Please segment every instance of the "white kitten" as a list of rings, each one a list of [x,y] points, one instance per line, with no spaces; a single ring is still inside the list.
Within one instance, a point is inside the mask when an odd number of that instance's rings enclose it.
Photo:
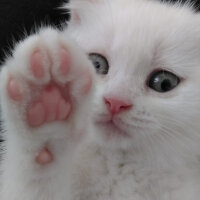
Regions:
[[[1,103],[5,131],[4,136],[4,150],[3,154],[0,195],[1,200],[180,200],[198,200],[200,195],[200,125],[199,121],[200,111],[200,27],[200,18],[189,6],[171,5],[154,1],[134,0],[73,0],[64,7],[71,10],[72,16],[68,27],[63,33],[49,28],[42,30],[37,34],[28,38],[17,45],[12,58],[7,59],[1,73]],[[89,58],[93,63],[96,69],[96,76]]]

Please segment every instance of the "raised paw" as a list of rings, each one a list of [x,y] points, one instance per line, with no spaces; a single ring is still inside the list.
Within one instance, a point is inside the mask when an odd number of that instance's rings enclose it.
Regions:
[[[91,65],[84,53],[82,52],[69,41],[64,38],[60,37],[58,33],[54,31],[49,32],[47,31],[31,38],[20,44],[12,60],[8,62],[8,66],[4,68],[2,75],[8,78],[3,78],[7,95],[5,98],[9,110],[9,105],[16,105],[15,109],[17,109],[25,122],[31,127],[37,127],[47,123],[59,121],[65,121],[70,117],[72,113],[76,111],[76,106],[81,105],[77,103],[83,100],[89,93],[92,85],[93,73]],[[52,38],[52,41],[47,41],[45,37],[49,34]],[[10,110],[9,114],[13,114]]]

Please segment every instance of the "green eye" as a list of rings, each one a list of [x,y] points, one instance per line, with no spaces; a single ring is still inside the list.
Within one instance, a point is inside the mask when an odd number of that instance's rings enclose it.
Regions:
[[[170,91],[176,87],[180,82],[180,78],[174,74],[170,72],[164,70],[160,70],[152,74],[149,80],[147,85],[152,89],[160,93],[162,93]]]
[[[95,68],[97,73],[100,74],[104,74],[104,75],[108,73],[109,69],[109,65],[107,59],[103,56],[99,54],[94,53],[90,53],[92,54],[89,54],[89,58],[92,62]]]

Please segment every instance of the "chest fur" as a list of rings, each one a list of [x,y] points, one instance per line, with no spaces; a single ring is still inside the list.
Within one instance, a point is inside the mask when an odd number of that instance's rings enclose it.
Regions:
[[[160,170],[156,169],[150,169],[146,166],[141,166],[139,162],[134,161],[125,163],[121,155],[113,156],[109,158],[98,152],[93,152],[84,157],[75,164],[74,171],[72,174],[71,190],[73,195],[73,200],[136,200],[189,200],[193,199],[194,200],[198,199],[199,192],[197,186],[194,175],[185,173],[180,170],[172,170],[164,169]]]

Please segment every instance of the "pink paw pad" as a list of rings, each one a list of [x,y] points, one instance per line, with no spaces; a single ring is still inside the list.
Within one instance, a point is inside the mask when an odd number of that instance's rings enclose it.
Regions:
[[[59,51],[59,55],[60,63],[59,67],[54,69],[58,72],[52,71],[53,66],[49,65],[48,72],[46,73],[50,73],[50,81],[43,86],[43,83],[37,84],[38,80],[27,80],[27,86],[30,87],[30,93],[26,94],[26,91],[22,92],[22,89],[19,81],[12,76],[8,82],[7,88],[8,94],[11,99],[19,102],[24,100],[24,105],[28,105],[26,108],[26,117],[29,127],[35,127],[40,126],[48,122],[61,121],[67,120],[71,112],[72,108],[71,96],[70,94],[73,89],[73,84],[78,88],[79,93],[86,95],[89,91],[91,87],[92,83],[92,76],[88,69],[78,71],[77,80],[79,80],[77,85],[75,83],[76,80],[70,81],[65,81],[60,82],[59,78],[67,77],[68,73],[74,73],[74,69],[70,71],[70,67],[72,63],[70,52],[66,48],[61,47]],[[30,70],[35,78],[38,79],[44,78],[46,72],[45,69],[44,57],[43,52],[37,49],[31,54],[30,61]],[[30,95],[30,98],[25,99],[27,95]],[[53,64],[50,61],[49,64]],[[39,95],[36,98],[35,95]]]
[[[29,125],[35,127],[33,126],[38,126],[42,125],[45,121],[45,110],[43,104],[40,102],[33,104],[30,108],[27,113],[27,117]]]
[[[63,96],[61,91],[59,87],[53,84],[50,84],[42,91],[39,97],[34,103],[30,105],[27,111],[27,118],[29,125],[33,127],[42,125],[43,123],[61,120],[66,120],[68,117],[70,113],[71,109],[71,105],[69,101],[65,98]]]
[[[47,149],[49,148],[45,148],[41,150],[35,158],[36,163],[40,164],[41,165],[45,165],[51,163],[53,161],[53,157],[52,153]]]
[[[44,71],[42,63],[43,61],[43,56],[40,51],[37,51],[33,53],[31,57],[31,68],[32,72],[36,78],[43,78],[44,76]]]
[[[17,80],[12,78],[12,79],[9,80],[7,87],[8,93],[11,99],[16,101],[20,101],[22,99],[22,95],[19,84]]]

